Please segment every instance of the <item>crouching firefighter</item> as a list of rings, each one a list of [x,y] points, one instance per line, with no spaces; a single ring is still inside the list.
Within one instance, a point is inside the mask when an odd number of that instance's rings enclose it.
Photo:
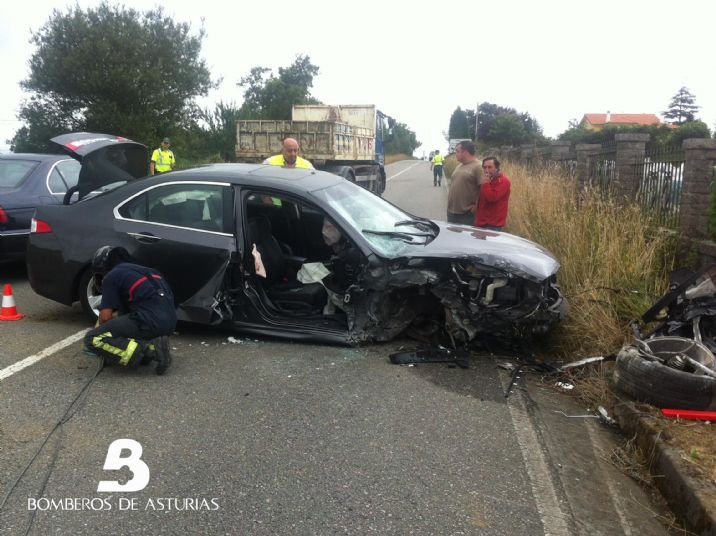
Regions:
[[[177,320],[173,295],[167,283],[157,271],[131,262],[127,250],[121,247],[103,246],[96,251],[91,262],[96,284],[102,293],[98,325],[87,333],[84,339],[85,350],[105,359],[105,363],[118,365],[133,369],[156,361],[156,372],[159,376],[165,373],[171,362],[168,337],[175,329]]]

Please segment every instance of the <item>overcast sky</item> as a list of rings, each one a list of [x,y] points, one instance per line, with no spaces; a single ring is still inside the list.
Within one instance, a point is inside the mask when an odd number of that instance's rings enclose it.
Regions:
[[[321,73],[314,79],[313,95],[326,104],[373,104],[414,130],[422,144],[416,154],[448,147],[443,136],[454,108],[474,108],[478,102],[486,101],[530,113],[542,126],[546,135],[554,137],[566,129],[570,119],[580,119],[584,113],[661,113],[681,85],[690,88],[700,108],[698,115],[713,130],[716,123],[716,2],[705,0],[683,0],[679,2],[628,0],[590,2],[549,0],[445,2],[415,2],[382,0],[229,2],[173,0],[165,4],[165,12],[178,21],[189,22],[196,31],[203,23],[207,33],[202,52],[215,79],[222,78],[222,85],[200,104],[208,105],[221,99],[241,104],[241,89],[235,83],[255,65],[276,68],[290,65],[298,54],[308,54]],[[75,3],[61,0],[32,0],[14,3],[0,17],[0,56],[3,62],[0,83],[0,152],[8,149],[6,142],[21,124],[15,119],[23,94],[18,83],[28,75],[28,61],[34,51],[28,38],[48,20],[53,8],[63,11]],[[156,1],[128,0],[123,3],[144,12],[158,5]],[[99,1],[77,0],[80,7],[95,6]]]

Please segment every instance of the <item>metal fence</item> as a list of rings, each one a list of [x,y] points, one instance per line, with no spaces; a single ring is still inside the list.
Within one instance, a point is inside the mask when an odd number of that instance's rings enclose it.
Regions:
[[[589,174],[589,184],[593,187],[598,187],[607,192],[616,176],[617,171],[616,162],[616,142],[603,143],[601,150],[590,159],[588,172]]]
[[[685,153],[680,147],[672,146],[673,147],[647,148],[643,162],[637,165],[639,169],[640,184],[637,194],[637,199],[642,209],[650,213],[659,224],[669,227],[676,228],[679,222],[683,176],[685,160]]]

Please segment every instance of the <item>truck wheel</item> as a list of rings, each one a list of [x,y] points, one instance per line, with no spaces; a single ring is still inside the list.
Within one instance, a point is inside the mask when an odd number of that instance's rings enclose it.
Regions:
[[[355,173],[353,169],[349,167],[343,167],[340,172],[340,175],[346,179],[350,181],[355,183]]]
[[[380,169],[378,184],[377,186],[377,190],[376,194],[380,196],[385,191],[387,182],[386,180],[386,176],[384,168]]]

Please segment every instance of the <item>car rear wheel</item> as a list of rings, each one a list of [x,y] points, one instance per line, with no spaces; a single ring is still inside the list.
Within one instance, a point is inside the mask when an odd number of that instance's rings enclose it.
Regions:
[[[87,268],[83,273],[80,279],[79,286],[79,299],[83,310],[88,317],[92,320],[96,320],[99,316],[99,308],[102,296],[100,290],[97,288],[91,269]]]

